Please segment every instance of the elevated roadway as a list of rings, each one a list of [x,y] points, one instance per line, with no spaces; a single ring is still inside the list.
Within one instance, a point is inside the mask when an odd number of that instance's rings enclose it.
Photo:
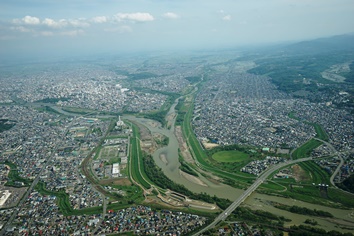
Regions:
[[[218,216],[215,218],[213,222],[194,235],[200,235],[204,232],[215,227],[219,222],[224,220],[249,196],[275,171],[284,167],[290,165],[301,162],[309,161],[313,159],[314,158],[310,157],[308,158],[303,158],[289,161],[277,164],[277,165],[272,166],[260,175],[252,185],[237,199],[226,209]]]

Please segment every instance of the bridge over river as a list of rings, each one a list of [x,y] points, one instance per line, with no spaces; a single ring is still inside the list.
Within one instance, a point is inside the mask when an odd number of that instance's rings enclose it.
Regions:
[[[270,175],[277,170],[282,168],[288,165],[290,165],[301,162],[309,161],[313,159],[314,158],[311,157],[307,158],[303,158],[295,160],[293,160],[285,162],[275,165],[268,169],[258,177],[254,183],[237,199],[226,209],[217,217],[216,217],[212,223],[207,226],[197,233],[194,235],[199,235],[208,230],[215,227],[219,222],[226,219],[235,209],[263,183],[269,176]]]

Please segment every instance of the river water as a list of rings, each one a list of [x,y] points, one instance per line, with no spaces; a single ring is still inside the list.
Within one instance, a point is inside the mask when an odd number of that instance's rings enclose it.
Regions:
[[[254,191],[249,198],[247,198],[243,204],[255,210],[261,210],[270,212],[277,215],[283,216],[291,220],[291,222],[286,222],[285,226],[304,224],[305,219],[314,219],[319,223],[316,227],[324,229],[327,231],[334,230],[342,232],[352,232],[354,228],[354,209],[346,210],[327,207],[304,202],[293,199],[278,197],[256,193]],[[123,118],[137,122],[145,126],[153,133],[159,133],[164,135],[169,138],[169,142],[168,146],[158,149],[153,153],[153,157],[156,163],[163,171],[165,175],[173,181],[184,186],[190,190],[197,193],[204,192],[212,196],[215,195],[222,198],[226,198],[232,201],[238,198],[243,192],[243,190],[233,188],[224,184],[216,184],[201,176],[200,179],[208,186],[204,186],[190,181],[182,176],[181,175],[179,170],[178,151],[179,144],[174,133],[174,121],[173,121],[170,129],[164,128],[160,126],[153,126],[151,120],[143,118],[139,118],[132,116],[124,116]],[[307,216],[288,212],[274,207],[269,202],[272,201],[288,205],[295,205],[329,212],[334,215],[335,219]],[[178,101],[177,99],[168,113],[171,117],[175,115],[175,107]],[[67,115],[74,115],[64,111],[57,107],[55,107],[58,111]],[[168,162],[163,162],[160,156],[164,154]]]
[[[324,229],[327,231],[334,230],[342,232],[351,232],[350,228],[354,229],[354,209],[349,210],[337,209],[299,201],[293,199],[278,197],[256,193],[253,193],[243,204],[255,210],[261,210],[271,212],[274,214],[282,216],[291,220],[291,222],[286,222],[285,226],[304,224],[305,219],[315,219],[318,223],[317,227]],[[168,146],[158,149],[153,153],[153,157],[156,163],[163,171],[166,176],[175,182],[183,185],[190,190],[194,192],[204,192],[212,196],[215,195],[222,198],[226,198],[232,201],[238,198],[243,192],[243,190],[233,188],[227,185],[213,183],[201,176],[200,179],[208,186],[203,186],[190,181],[185,178],[181,175],[179,170],[178,151],[179,144],[174,133],[174,121],[173,121],[170,129],[164,128],[160,126],[152,126],[151,120],[131,116],[127,117],[124,117],[141,124],[148,128],[153,133],[159,133],[169,137],[169,142]],[[329,212],[334,215],[335,219],[306,216],[285,211],[274,207],[269,203],[271,201],[277,202],[288,205],[296,205],[313,209],[321,210]],[[177,104],[177,99],[169,111],[167,116],[175,116],[175,107]],[[168,163],[162,161],[159,155],[165,155]],[[339,228],[340,225],[345,228]]]
[[[354,229],[354,209],[347,210],[328,207],[320,205],[317,205],[293,199],[273,196],[256,193],[253,193],[249,198],[245,200],[244,204],[254,210],[261,210],[270,212],[277,215],[283,216],[286,218],[291,219],[291,222],[286,222],[284,226],[298,225],[303,224],[306,219],[315,219],[319,224],[313,227],[321,228],[327,231],[335,230],[342,232],[354,232],[349,228]],[[291,206],[294,205],[311,209],[315,209],[330,212],[335,218],[329,218],[309,216],[298,214],[293,213],[273,207],[269,202],[272,201]],[[342,227],[347,228],[347,229],[340,228]]]
[[[164,135],[169,138],[169,142],[168,146],[163,147],[157,150],[153,153],[153,158],[156,163],[163,171],[165,175],[173,181],[184,186],[193,192],[200,193],[204,192],[212,196],[216,195],[221,198],[226,198],[232,200],[237,199],[243,192],[242,190],[233,188],[227,185],[223,184],[217,184],[210,181],[203,176],[199,177],[202,182],[207,186],[200,185],[187,179],[180,174],[179,167],[178,152],[179,144],[177,139],[174,133],[176,116],[175,107],[178,102],[177,98],[174,103],[171,107],[166,117],[174,117],[174,119],[171,123],[170,129],[164,128],[160,126],[153,126],[153,121],[148,119],[142,118],[138,118],[134,116],[127,115],[123,116],[123,119],[128,119],[132,121],[137,122],[143,125],[149,129],[153,133],[159,133]],[[78,116],[78,114],[67,112],[56,106],[51,104],[39,103],[34,103],[30,106],[43,106],[48,105],[52,108],[61,113],[65,115],[72,116]],[[166,157],[167,163],[163,162],[161,158],[160,158],[162,154]],[[103,115],[99,116],[96,115],[96,117],[108,118],[113,116]]]
[[[166,176],[175,182],[183,185],[190,190],[194,192],[199,193],[204,192],[212,196],[216,195],[216,196],[233,200],[237,199],[241,195],[243,191],[238,189],[236,189],[224,184],[216,184],[210,181],[202,176],[198,177],[208,186],[204,186],[190,181],[181,175],[179,169],[180,164],[178,158],[178,152],[179,144],[174,132],[175,125],[174,127],[175,118],[170,128],[171,129],[163,128],[160,126],[151,126],[151,120],[143,118],[139,118],[131,116],[124,116],[124,118],[137,122],[143,125],[149,129],[153,133],[159,133],[164,135],[169,138],[169,142],[168,146],[159,149],[154,152],[153,155],[154,160],[156,163],[163,171]],[[170,109],[167,115],[171,117],[175,117],[175,111],[175,107],[178,102],[178,98]],[[161,154],[165,156],[167,160],[167,163],[162,161]]]

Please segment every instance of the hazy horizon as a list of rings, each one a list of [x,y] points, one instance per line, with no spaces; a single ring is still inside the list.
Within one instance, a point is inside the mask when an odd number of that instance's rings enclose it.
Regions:
[[[214,49],[276,43],[290,41],[299,41],[350,33],[354,32],[354,25],[349,22],[354,22],[354,2],[349,0],[338,1],[328,0],[297,1],[293,0],[272,0],[266,1],[254,0],[246,1],[224,0],[217,1],[207,0],[181,1],[159,0],[134,0],[130,1],[120,0],[109,0],[105,1],[93,0],[62,1],[44,0],[12,0],[0,2],[0,52],[3,60],[12,55],[18,57],[65,56],[87,54],[149,51],[162,50]]]

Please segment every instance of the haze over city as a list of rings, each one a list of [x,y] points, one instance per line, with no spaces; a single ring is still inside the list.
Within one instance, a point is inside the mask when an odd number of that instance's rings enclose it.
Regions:
[[[196,235],[275,235],[354,236],[354,24],[354,0],[219,0],[128,0],[1,0],[0,5],[0,235]]]
[[[349,23],[354,21],[354,2],[350,0],[337,1],[333,0],[314,0],[310,1],[278,0],[259,1],[259,0],[244,1],[224,0],[216,1],[210,0],[182,1],[154,0],[136,0],[132,1],[120,0],[112,0],[104,1],[94,0],[82,1],[12,0],[0,2],[0,53],[4,56],[30,57],[34,56],[69,55],[114,52],[133,52],[159,50],[204,49],[214,49],[303,40],[311,39],[354,32],[354,25]]]

